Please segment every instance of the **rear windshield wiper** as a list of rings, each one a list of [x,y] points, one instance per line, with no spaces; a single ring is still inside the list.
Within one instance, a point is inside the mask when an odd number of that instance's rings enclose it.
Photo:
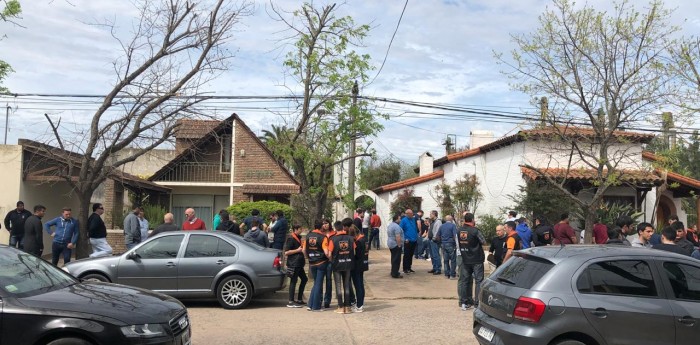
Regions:
[[[506,278],[499,277],[495,279],[499,280],[497,281],[510,285],[516,285],[515,282],[512,281]]]

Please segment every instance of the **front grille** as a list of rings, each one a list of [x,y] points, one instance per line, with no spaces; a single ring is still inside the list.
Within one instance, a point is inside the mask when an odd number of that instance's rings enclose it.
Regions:
[[[188,316],[186,312],[185,312],[170,320],[169,325],[173,335],[176,336],[182,333],[189,325],[189,320]]]

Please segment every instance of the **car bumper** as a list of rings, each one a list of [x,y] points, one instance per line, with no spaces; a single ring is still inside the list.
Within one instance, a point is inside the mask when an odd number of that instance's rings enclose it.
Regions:
[[[547,344],[552,338],[549,329],[541,326],[535,327],[531,325],[516,323],[507,323],[494,318],[477,308],[474,313],[473,333],[480,345],[538,345]],[[478,334],[482,326],[495,333],[490,341]]]
[[[281,272],[277,273],[272,274],[262,274],[258,276],[259,282],[259,286],[255,289],[257,294],[261,293],[278,291],[284,288],[286,281],[286,277],[284,273]]]

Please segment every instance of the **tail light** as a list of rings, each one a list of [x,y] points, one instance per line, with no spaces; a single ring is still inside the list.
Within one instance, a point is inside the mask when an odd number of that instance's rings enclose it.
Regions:
[[[281,261],[279,256],[275,257],[275,258],[273,262],[273,268],[278,268],[278,270],[281,266]]]
[[[539,322],[546,308],[545,303],[538,299],[524,297],[520,297],[517,302],[514,309],[513,314],[515,319],[521,320],[526,322],[537,323]]]

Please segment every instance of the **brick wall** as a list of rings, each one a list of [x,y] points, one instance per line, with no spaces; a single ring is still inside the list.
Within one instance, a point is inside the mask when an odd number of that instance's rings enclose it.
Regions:
[[[295,183],[284,171],[265,148],[261,142],[257,140],[254,134],[241,122],[237,122],[235,130],[234,161],[234,166],[235,182],[242,183]],[[241,149],[245,150],[245,156],[241,157]]]
[[[123,231],[124,230],[118,229],[114,230],[107,230],[107,240],[109,244],[113,250],[113,255],[118,255],[124,253],[126,249]]]

